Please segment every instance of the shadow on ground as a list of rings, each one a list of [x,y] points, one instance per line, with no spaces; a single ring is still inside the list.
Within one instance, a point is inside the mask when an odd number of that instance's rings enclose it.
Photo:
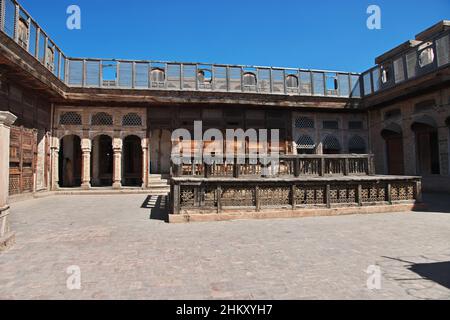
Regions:
[[[419,208],[413,211],[423,212],[438,213],[450,213],[450,195],[446,193],[423,193],[423,203],[425,204],[425,208],[419,206]]]
[[[166,196],[149,195],[145,200],[141,206],[141,208],[146,209],[150,209],[150,215],[149,219],[154,220],[158,220],[162,221],[169,222],[169,218],[168,213],[169,213],[168,202],[168,197]]]
[[[412,264],[409,269],[423,278],[436,283],[450,290],[450,261],[446,262],[424,263]]]

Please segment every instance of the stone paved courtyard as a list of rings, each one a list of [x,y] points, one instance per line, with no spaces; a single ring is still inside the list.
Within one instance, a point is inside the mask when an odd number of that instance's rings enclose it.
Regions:
[[[12,204],[12,227],[17,233],[17,243],[12,249],[0,255],[0,299],[269,299],[450,299],[450,201],[448,196],[429,195],[425,198],[434,202],[433,212],[325,217],[278,220],[260,220],[171,225],[151,218],[163,218],[160,211],[151,207],[163,205],[156,196],[147,200],[145,195],[119,195],[115,196],[57,196]],[[369,275],[365,272],[370,265],[380,265],[382,273],[381,289],[370,291],[365,284]],[[82,290],[68,290],[66,286],[67,268],[73,265],[81,267]]]

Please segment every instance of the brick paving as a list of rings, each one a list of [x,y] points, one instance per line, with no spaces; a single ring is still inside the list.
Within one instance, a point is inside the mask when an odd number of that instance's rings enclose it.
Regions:
[[[162,198],[148,198],[144,195],[84,196],[56,196],[12,204],[12,227],[17,233],[17,243],[12,249],[0,255],[0,299],[450,299],[450,201],[448,196],[430,195],[425,198],[433,201],[432,212],[424,212],[293,219],[253,220],[188,224],[166,224],[161,210],[152,207],[164,205]],[[369,275],[365,272],[370,265],[378,265],[382,271],[381,290],[368,290],[366,283]],[[81,270],[81,290],[67,290],[67,267],[77,265]]]

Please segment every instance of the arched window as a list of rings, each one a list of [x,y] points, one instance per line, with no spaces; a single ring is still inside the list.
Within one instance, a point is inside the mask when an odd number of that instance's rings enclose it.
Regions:
[[[287,88],[294,89],[294,88],[298,88],[299,84],[298,77],[295,75],[288,75],[286,78],[286,84]]]
[[[91,125],[102,126],[108,126],[113,125],[113,121],[112,116],[104,112],[99,112],[101,113],[97,113],[92,116]]]
[[[325,137],[323,141],[323,153],[326,154],[339,154],[341,149],[341,146],[338,139],[333,135],[329,135]]]
[[[125,126],[142,126],[142,120],[140,116],[138,114],[134,113],[130,113],[126,115],[125,115],[122,120],[122,125]]]
[[[349,141],[349,153],[358,154],[365,154],[366,152],[366,144],[363,138],[355,135]]]
[[[212,81],[212,75],[211,70],[207,69],[199,69],[197,73],[197,78],[199,83],[211,83]]]
[[[153,68],[150,73],[150,80],[152,84],[152,86],[159,86],[164,84],[165,80],[165,72],[163,69],[157,68]]]
[[[316,145],[311,137],[307,135],[302,135],[297,141],[297,153],[300,154],[313,154],[315,150],[316,146]]]
[[[46,60],[47,68],[51,70],[52,72],[54,69],[54,49],[51,47],[47,47],[46,52]]]
[[[244,86],[250,86],[248,87],[256,86],[257,82],[257,79],[255,74],[251,72],[247,72],[243,74],[243,82]]]
[[[75,112],[67,112],[60,115],[60,125],[81,125],[82,123],[82,119],[81,115]]]
[[[419,63],[420,67],[424,67],[434,62],[435,55],[432,47],[429,47],[420,52],[419,57]]]
[[[18,25],[18,36],[19,44],[24,48],[28,47],[27,46],[28,40],[28,31],[29,27],[27,21],[21,17],[20,17]]]
[[[298,117],[297,119],[296,117],[295,124],[296,128],[307,129],[313,129],[314,127],[314,120],[310,118],[306,117]]]

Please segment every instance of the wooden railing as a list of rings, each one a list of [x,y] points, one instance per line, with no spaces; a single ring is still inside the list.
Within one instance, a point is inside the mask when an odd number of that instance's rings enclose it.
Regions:
[[[200,178],[178,177],[171,178],[170,206],[172,214],[207,213],[219,213],[225,211],[258,211],[266,209],[285,209],[290,210],[315,208],[351,207],[356,206],[387,205],[406,202],[411,203],[422,201],[421,188],[421,179],[416,177],[376,176],[337,177],[301,178],[271,178],[267,179],[253,178],[242,179],[222,178]]]
[[[220,177],[237,178],[260,177],[296,177],[307,176],[311,177],[318,176],[343,176],[374,175],[373,155],[285,155],[278,157],[276,164],[263,164],[261,161],[243,157],[244,161],[238,161],[237,158],[230,161],[224,158],[220,163],[206,164],[205,162],[194,157],[184,158],[181,165],[172,163],[171,168],[171,173],[173,177],[190,177],[211,178]]]

